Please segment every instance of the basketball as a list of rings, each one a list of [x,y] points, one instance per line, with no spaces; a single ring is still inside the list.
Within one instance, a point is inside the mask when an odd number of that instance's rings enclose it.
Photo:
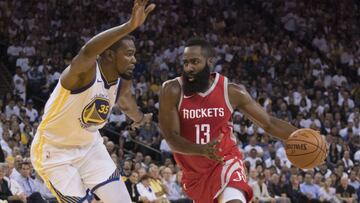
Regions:
[[[299,168],[305,169],[309,169],[314,168],[321,164],[327,156],[327,145],[325,139],[316,131],[311,129],[305,128],[295,130],[285,142],[285,147],[286,153],[288,158],[292,164]]]

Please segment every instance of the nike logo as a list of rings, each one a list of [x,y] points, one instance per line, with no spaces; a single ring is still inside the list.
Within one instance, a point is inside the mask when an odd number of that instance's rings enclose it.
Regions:
[[[97,82],[103,82],[101,80],[97,79]]]

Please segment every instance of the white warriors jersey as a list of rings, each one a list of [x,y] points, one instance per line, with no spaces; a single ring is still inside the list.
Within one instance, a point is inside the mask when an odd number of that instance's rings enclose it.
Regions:
[[[96,67],[96,76],[90,84],[83,88],[73,91],[69,91],[62,86],[60,80],[51,95],[46,104],[42,121],[37,130],[37,136],[43,136],[48,143],[60,146],[76,147],[88,145],[97,139],[100,135],[98,129],[102,128],[106,123],[117,98],[119,93],[121,80],[119,79],[109,84],[105,79],[97,62]]]

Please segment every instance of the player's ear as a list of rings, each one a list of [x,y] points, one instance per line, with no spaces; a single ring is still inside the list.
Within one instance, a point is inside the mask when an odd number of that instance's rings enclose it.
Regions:
[[[213,67],[213,66],[215,62],[215,58],[213,57],[211,57],[207,59],[207,64],[209,67]]]

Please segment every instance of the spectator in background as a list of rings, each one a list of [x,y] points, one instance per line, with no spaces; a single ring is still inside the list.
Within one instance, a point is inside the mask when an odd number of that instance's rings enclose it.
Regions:
[[[301,193],[299,181],[299,179],[297,175],[291,175],[289,183],[285,185],[284,186],[282,189],[282,193],[285,193],[287,197],[289,197],[292,203],[302,203],[306,201],[307,201],[307,197]]]
[[[144,196],[140,196],[137,185],[138,183],[139,175],[137,172],[133,171],[129,177],[125,182],[125,184],[130,195],[132,202],[140,203],[141,202],[146,203],[150,201]]]
[[[349,185],[353,186],[355,190],[359,190],[358,189],[360,185],[359,179],[360,171],[358,170],[353,169],[352,171],[351,169],[349,181]]]
[[[262,157],[263,153],[263,149],[257,144],[257,139],[256,141],[257,137],[255,136],[251,136],[249,139],[249,144],[246,146],[245,146],[244,150],[247,155],[249,155],[251,150],[254,149],[256,150],[257,154],[257,156]],[[257,126],[256,129],[258,128]]]
[[[340,203],[336,196],[336,190],[333,186],[332,188],[331,185],[332,181],[331,178],[327,178],[325,182],[323,184],[320,189],[320,198],[319,196],[320,201],[326,201],[332,203]]]
[[[8,183],[10,190],[13,195],[24,196],[26,200],[26,194],[25,196],[24,190],[20,184],[14,179],[10,177],[11,174],[14,167],[14,163],[10,161],[7,160],[7,162],[3,164],[3,166],[6,170],[6,173],[4,178]]]
[[[342,163],[343,161],[345,171],[350,171],[354,165],[353,161],[350,158],[350,152],[348,151],[344,151],[344,155],[342,159]]]
[[[35,174],[35,178],[34,180],[37,186],[40,188],[39,191],[41,195],[47,202],[48,203],[57,203],[57,201],[53,194],[51,192],[47,187],[42,178],[36,173]]]
[[[160,200],[156,197],[155,193],[151,187],[150,186],[150,176],[147,175],[143,175],[140,179],[140,181],[136,186],[139,193],[141,197],[143,197],[146,202],[146,198],[150,203],[160,203]]]
[[[21,175],[20,173],[21,169],[21,165],[23,161],[23,157],[21,155],[17,155],[14,160],[14,167],[11,173],[10,178],[15,179],[17,182],[20,179]]]
[[[150,146],[155,147],[156,144],[159,144],[158,137],[158,131],[155,123],[154,122],[150,122],[148,123],[147,123],[142,127],[139,129],[139,133],[138,138],[145,143]]]
[[[162,153],[162,161],[165,161],[165,159],[170,158],[172,158],[172,153],[170,148],[168,144],[165,139],[162,139],[160,145],[160,149]]]
[[[25,103],[26,99],[26,91],[27,79],[26,75],[22,72],[21,67],[16,67],[16,73],[13,78],[13,84],[15,88],[14,89],[14,94],[19,96]]]
[[[149,167],[150,184],[152,189],[156,195],[157,198],[162,199],[167,199],[168,189],[164,183],[162,181],[159,173],[159,169],[158,166],[154,165],[153,165]]]
[[[180,203],[181,195],[177,189],[176,180],[176,179],[172,172],[170,168],[166,167],[167,168],[164,168],[162,173],[163,175],[163,182],[166,187],[168,191],[168,192],[167,196],[171,203]]]
[[[255,183],[251,185],[254,194],[253,201],[257,203],[262,202],[269,202],[274,203],[276,202],[275,198],[272,198],[269,194],[266,184],[264,183],[265,177],[266,176],[262,173],[258,175],[258,181]]]
[[[305,174],[304,183],[303,182],[300,186],[300,190],[303,194],[307,196],[307,198],[314,201],[320,197],[319,188],[320,190],[319,186],[314,184],[313,181],[312,174],[308,172],[308,173]]]
[[[349,185],[348,182],[348,178],[346,177],[342,177],[340,180],[340,185],[337,186],[336,191],[336,195],[339,200],[345,203],[355,203],[356,201],[356,191],[353,186]]]
[[[125,160],[122,167],[120,168],[122,169],[121,172],[121,176],[124,177],[129,177],[131,174],[133,162],[130,160]]]
[[[12,193],[9,186],[10,183],[5,179],[5,177],[7,170],[6,166],[2,163],[1,165],[0,163],[0,199],[2,200],[6,200],[10,203],[26,203],[26,196],[22,194],[12,194]]]
[[[257,161],[261,161],[262,163],[261,157],[260,159],[257,155],[257,150],[254,148],[250,150],[249,155],[245,160],[246,161],[250,163],[250,169],[255,169],[256,167],[256,165]]]
[[[9,118],[13,115],[19,116],[20,114],[20,110],[18,106],[16,105],[15,100],[11,99],[7,105],[5,107],[5,114],[7,119],[11,119]]]
[[[332,173],[330,169],[328,169],[328,167],[326,163],[323,164],[318,167],[318,172],[321,173],[324,178],[327,179],[330,177],[331,173]]]
[[[280,184],[280,179],[278,174],[273,174],[271,177],[270,181],[268,184],[268,191],[270,196],[274,198],[275,198],[276,202],[289,203],[291,202],[289,198],[286,197],[286,193],[283,193],[283,190],[282,190],[285,185],[284,184]]]
[[[5,155],[1,145],[0,146],[0,162],[4,162],[5,160]],[[1,131],[0,133],[2,133]]]
[[[21,175],[18,180],[17,180],[24,190],[24,192],[27,198],[27,202],[30,203],[46,203],[44,199],[42,197],[40,193],[41,188],[40,187],[35,181],[35,180],[30,177],[32,168],[30,162],[22,162],[21,165],[20,173]]]

